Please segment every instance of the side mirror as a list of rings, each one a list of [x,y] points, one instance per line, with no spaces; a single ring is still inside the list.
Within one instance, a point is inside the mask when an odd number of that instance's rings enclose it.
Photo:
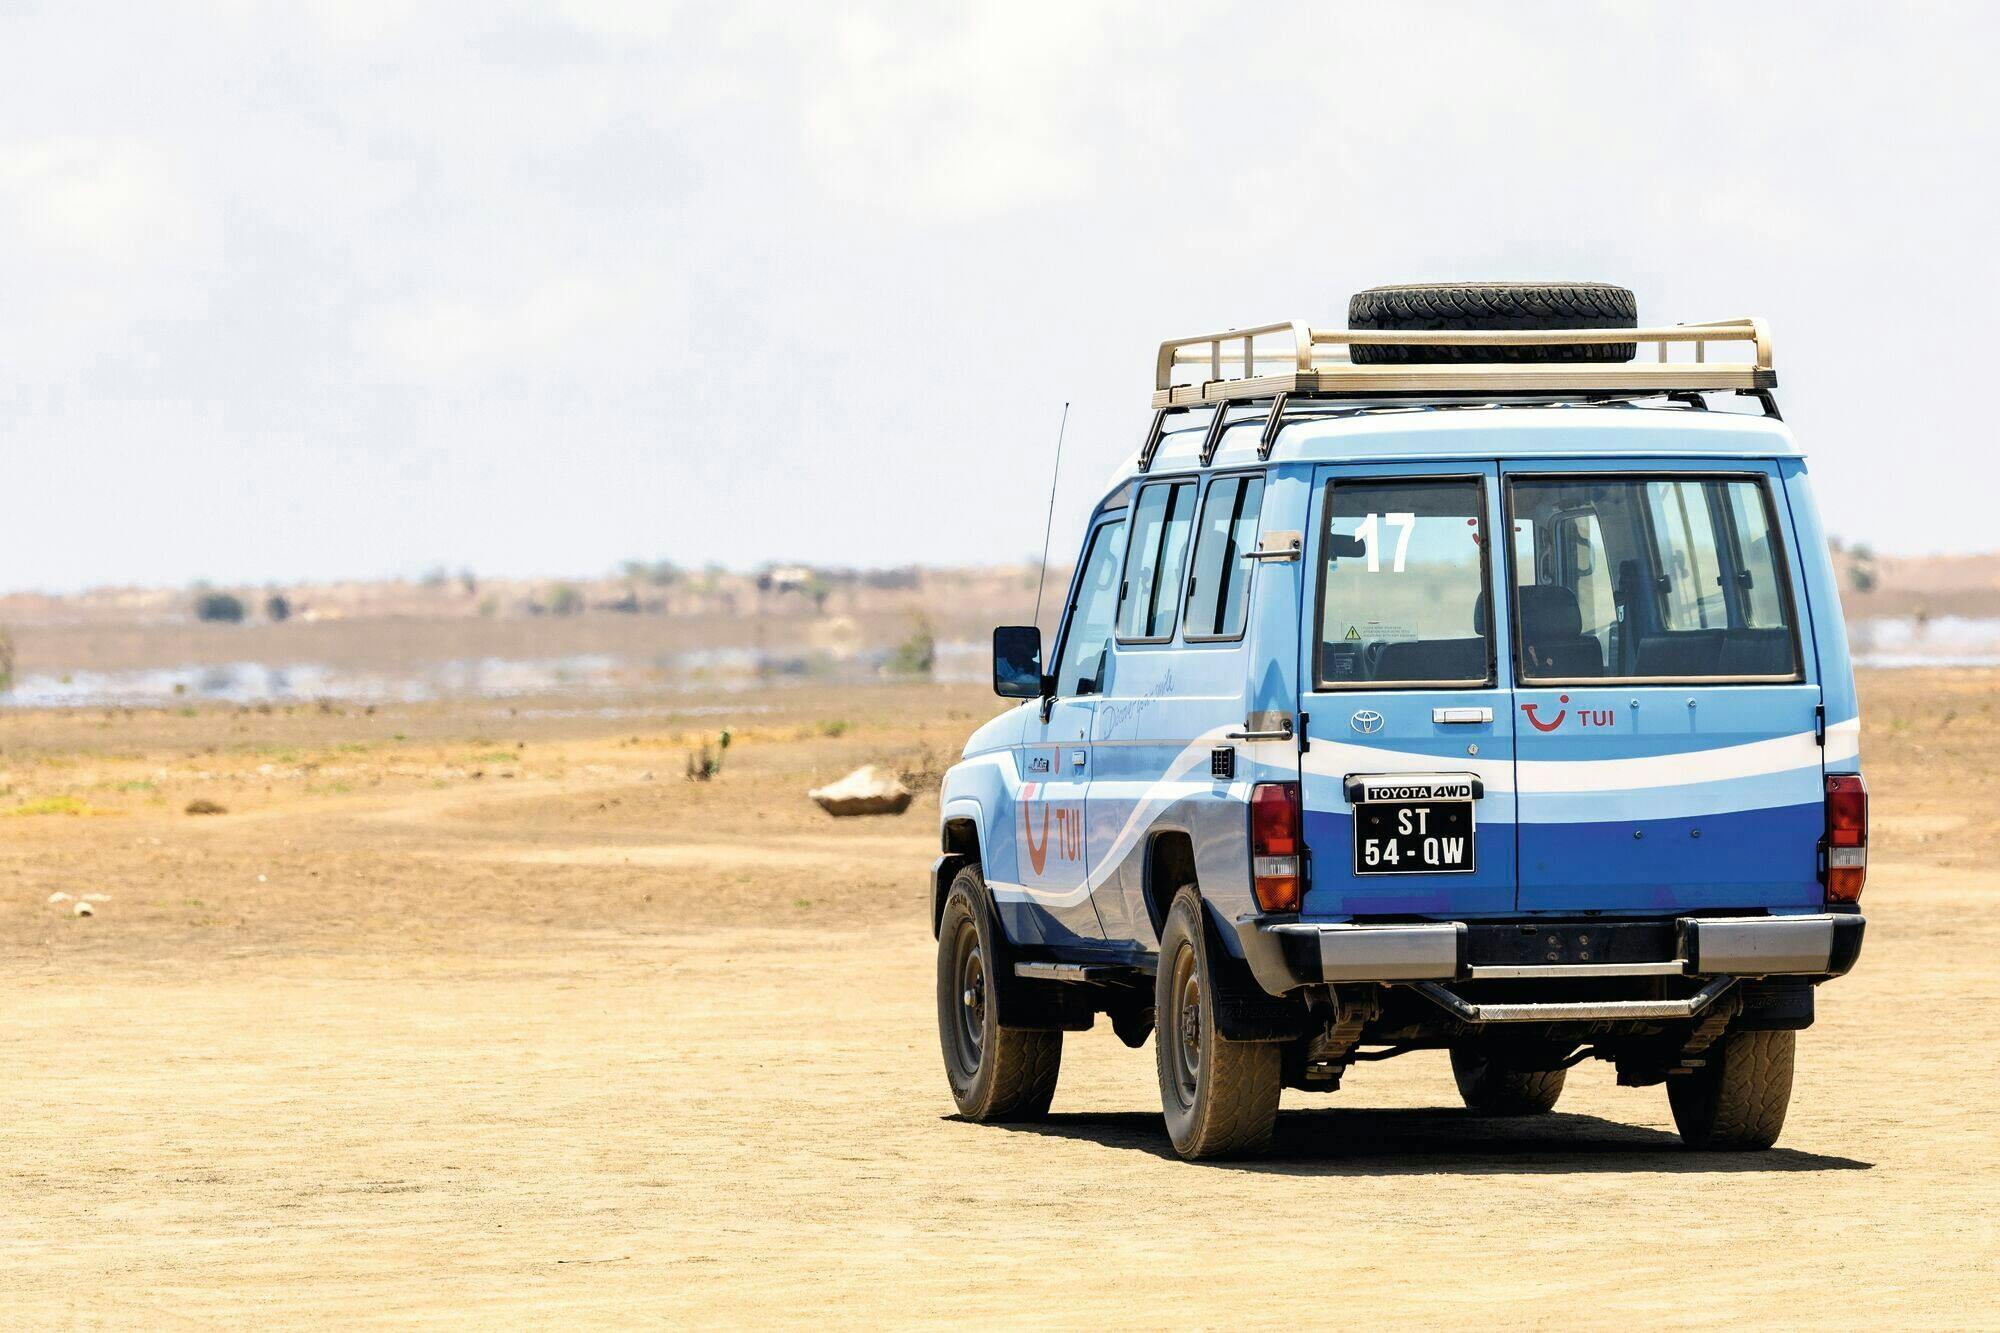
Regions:
[[[1044,697],[1051,692],[1051,684],[1043,674],[1041,636],[1038,626],[1002,626],[995,629],[993,635],[993,684],[995,692],[1002,697],[1028,699]]]

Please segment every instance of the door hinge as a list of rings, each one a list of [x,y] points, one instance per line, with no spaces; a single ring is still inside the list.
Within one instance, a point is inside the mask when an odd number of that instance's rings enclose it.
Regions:
[[[1298,743],[1298,753],[1303,754],[1310,749],[1310,742],[1308,734],[1309,713],[1301,712],[1297,714],[1296,732]]]
[[[1822,703],[1816,705],[1814,710],[1815,722],[1815,741],[1823,749],[1826,741],[1826,716],[1825,707]]]

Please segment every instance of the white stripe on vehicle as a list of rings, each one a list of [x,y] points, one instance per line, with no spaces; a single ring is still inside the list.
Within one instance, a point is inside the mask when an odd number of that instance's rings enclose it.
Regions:
[[[1859,757],[1859,717],[1828,726],[1824,751],[1812,732],[1674,754],[1607,760],[1531,761],[1449,757],[1314,739],[1300,762],[1305,775],[1337,780],[1355,772],[1444,771],[1477,773],[1490,791],[1553,794],[1635,791],[1777,775]],[[1186,783],[1187,772],[1208,762],[1210,751],[1228,737],[1226,725],[1199,736],[1176,755],[1164,776],[1147,787],[1109,848],[1101,855],[1087,847],[1091,868],[1082,884],[1059,890],[989,879],[988,889],[997,901],[1026,902],[1049,908],[1078,906],[1113,875],[1163,808],[1196,788],[1209,789],[1209,783]],[[1254,766],[1287,767],[1294,753],[1291,742],[1261,742],[1238,745],[1247,763],[1231,793],[1248,791]]]

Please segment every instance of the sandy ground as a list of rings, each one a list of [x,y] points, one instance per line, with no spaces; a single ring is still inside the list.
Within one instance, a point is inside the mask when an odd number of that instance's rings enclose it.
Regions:
[[[1757,1156],[1697,1156],[1678,1147],[1661,1089],[1616,1089],[1608,1066],[1580,1066],[1555,1116],[1481,1119],[1460,1110],[1441,1054],[1361,1067],[1333,1098],[1287,1092],[1277,1155],[1252,1164],[1190,1166],[1173,1158],[1160,1127],[1150,1059],[1101,1030],[1070,1038],[1053,1117],[1034,1128],[977,1127],[953,1119],[936,1048],[923,884],[935,807],[928,793],[902,820],[832,822],[804,802],[803,789],[871,759],[929,785],[991,696],[943,687],[783,693],[771,711],[732,720],[741,699],[679,700],[600,713],[559,706],[0,715],[0,1323],[432,1322],[1240,1325],[1343,1323],[2000,1325],[2000,1172],[1996,888],[2000,675],[1901,673],[1868,679],[1865,751],[1877,807],[1869,941],[1857,974],[1823,992],[1780,1148]],[[718,782],[683,780],[689,746],[741,719]],[[51,894],[98,895],[89,919]],[[182,814],[200,796],[228,814]]]

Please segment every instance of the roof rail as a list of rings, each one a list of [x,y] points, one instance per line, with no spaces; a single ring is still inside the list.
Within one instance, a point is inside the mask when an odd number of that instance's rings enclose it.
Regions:
[[[1641,329],[1403,330],[1316,329],[1295,321],[1173,339],[1160,344],[1152,404],[1155,410],[1272,399],[1279,395],[1360,398],[1407,398],[1530,395],[1540,397],[1582,397],[1728,391],[1766,395],[1776,384],[1769,331],[1761,319],[1742,319]],[[1457,362],[1441,364],[1356,364],[1348,349],[1358,345],[1486,347],[1614,345],[1656,343],[1657,362]],[[1751,360],[1710,361],[1707,354],[1710,344],[1750,344]],[[1175,384],[1177,367],[1206,366],[1206,378]],[[1669,360],[1670,344],[1693,344],[1693,360]]]

